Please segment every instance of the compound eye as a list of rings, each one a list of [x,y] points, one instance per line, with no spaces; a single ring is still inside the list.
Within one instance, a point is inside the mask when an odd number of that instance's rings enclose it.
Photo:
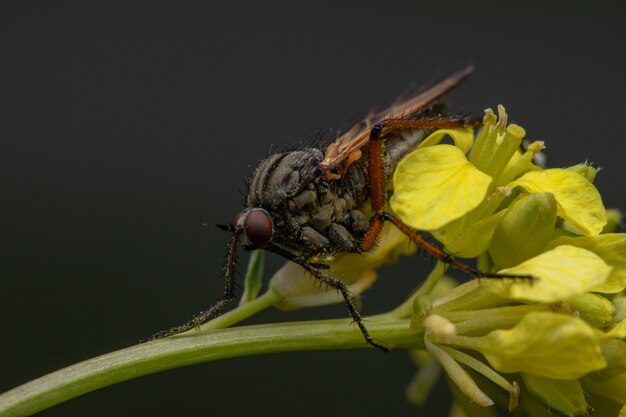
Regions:
[[[247,239],[254,247],[261,248],[267,246],[271,239],[273,231],[271,219],[267,212],[260,210],[251,210],[247,215],[244,222],[244,228]]]

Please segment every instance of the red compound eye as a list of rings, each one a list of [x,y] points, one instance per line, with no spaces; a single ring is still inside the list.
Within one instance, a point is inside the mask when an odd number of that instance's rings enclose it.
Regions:
[[[249,212],[248,212],[243,224],[245,233],[248,241],[255,247],[260,248],[267,246],[271,239],[273,231],[271,218],[268,213],[263,210],[257,209],[253,209]]]

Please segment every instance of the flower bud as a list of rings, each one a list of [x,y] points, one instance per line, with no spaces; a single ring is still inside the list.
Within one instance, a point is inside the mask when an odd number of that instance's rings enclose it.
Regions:
[[[626,342],[618,339],[614,339],[607,342],[602,345],[602,353],[607,363],[607,368],[620,368],[626,365]]]
[[[495,229],[489,250],[495,264],[499,268],[504,268],[516,265],[540,253],[552,237],[556,219],[557,205],[553,194],[545,192],[531,194],[517,202],[508,209],[502,220]]]
[[[526,388],[535,396],[552,409],[556,410],[568,416],[580,416],[586,414],[588,406],[586,401],[584,392],[578,380],[558,380],[536,376],[531,374],[521,373]]]
[[[582,163],[569,167],[565,169],[569,171],[575,172],[587,179],[589,181],[593,183],[595,179],[597,172],[600,170],[586,163]]]
[[[432,309],[432,303],[428,296],[420,295],[415,297],[413,301],[413,312],[411,316],[410,325],[411,329],[418,329],[423,326],[424,318],[429,314]]]
[[[445,341],[456,334],[456,328],[454,324],[444,317],[437,314],[431,314],[424,319],[423,324],[425,331],[436,339],[441,341]]]
[[[621,321],[625,319],[626,319],[626,297],[624,294],[620,294],[613,298],[613,304],[615,307],[616,313],[614,319],[617,322]]]
[[[622,223],[622,214],[620,210],[616,209],[607,209],[606,211],[607,223],[602,231],[603,234],[608,233],[614,233]]]
[[[615,401],[622,404],[626,404],[626,368],[622,367],[617,367],[603,373],[593,373],[585,376],[582,380],[582,384],[584,389],[593,396],[597,396]]]
[[[591,325],[598,328],[604,328],[608,326],[613,322],[616,310],[612,303],[606,297],[591,293],[582,293],[568,299],[569,305],[578,313],[581,318]]]

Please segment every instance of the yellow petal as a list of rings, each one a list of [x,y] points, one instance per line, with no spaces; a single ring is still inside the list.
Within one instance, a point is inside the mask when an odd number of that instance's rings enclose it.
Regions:
[[[562,245],[569,245],[587,249],[595,253],[604,259],[608,263],[614,266],[626,267],[626,233],[609,233],[596,236],[584,237],[572,237],[562,236],[550,242],[547,247],[552,248]]]
[[[510,190],[505,187],[498,187],[494,190],[489,192],[485,199],[474,209],[466,215],[445,225],[441,228],[430,231],[435,238],[444,245],[448,252],[458,257],[471,258],[478,256],[487,250],[491,241],[495,228],[509,209],[503,209],[493,214],[498,208],[504,199],[510,195]]]
[[[468,126],[466,127],[451,129],[438,129],[420,143],[419,147],[426,147],[438,144],[447,136],[451,137],[453,140],[455,145],[462,150],[465,155],[472,147],[474,139],[474,132],[472,127]]]
[[[508,184],[508,187],[513,188],[519,186],[530,192],[552,192],[556,198],[558,206],[557,214],[572,224],[582,233],[586,235],[596,235],[600,233],[607,222],[605,210],[599,193],[592,183],[578,173],[561,169],[549,169],[547,170],[528,172],[518,179]]]
[[[601,336],[582,320],[571,316],[548,312],[533,312],[528,314],[511,330],[496,330],[481,338],[480,350],[495,369],[508,373],[524,371],[526,373],[553,379],[576,379],[592,371],[604,368],[606,364],[601,352]]]
[[[608,233],[602,235],[583,237],[559,237],[548,244],[547,248],[553,248],[560,245],[569,245],[587,249],[595,253],[603,259],[614,268],[606,282],[595,287],[590,291],[606,293],[617,293],[622,291],[626,286],[626,234],[622,233]]]
[[[626,288],[626,268],[618,267],[614,267],[606,282],[597,286],[593,287],[590,291],[602,293],[606,293],[613,294],[618,293],[622,291]]]
[[[626,319],[619,321],[611,330],[610,330],[605,333],[605,337],[610,339],[611,338],[617,338],[621,339],[626,338]],[[622,364],[626,366],[626,363]]]
[[[588,291],[592,288],[605,282],[612,270],[601,258],[592,252],[584,249],[566,245],[562,245],[528,260],[514,267],[499,271],[500,273],[524,275],[530,275],[536,277],[536,281],[518,279],[514,280],[490,281],[490,287],[495,293],[504,297],[523,300],[542,302],[552,302],[569,298]]]
[[[492,179],[471,164],[459,148],[449,145],[438,145],[424,148],[418,148],[403,159],[398,165],[393,177],[393,194],[390,201],[391,209],[406,224],[418,230],[431,230],[439,228],[465,214],[478,206],[485,197]]]
[[[440,229],[432,231],[433,236],[444,245],[447,251],[458,257],[469,258],[476,257],[486,251],[491,243],[491,239],[497,226],[508,210],[503,210],[497,213],[470,224],[462,224],[466,228],[455,227],[457,224],[449,224]]]

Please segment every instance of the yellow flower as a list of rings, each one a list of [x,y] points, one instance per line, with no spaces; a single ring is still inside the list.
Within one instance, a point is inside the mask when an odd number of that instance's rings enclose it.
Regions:
[[[523,188],[528,192],[552,192],[557,201],[557,212],[559,216],[573,225],[584,235],[596,235],[600,233],[607,222],[606,213],[599,193],[590,181],[578,173],[565,169],[550,169],[546,170],[529,172],[518,179],[508,184],[509,189],[518,186]]]
[[[525,133],[521,127],[507,124],[504,109],[499,107],[499,118],[487,109],[483,127],[472,144],[466,130],[444,132],[452,137],[456,146],[439,144],[444,133],[439,131],[400,163],[394,177],[390,207],[402,221],[414,228],[431,232],[453,256],[478,257],[480,268],[502,273],[534,276],[537,280],[511,279],[470,281],[444,293],[419,291],[411,321],[413,328],[424,329],[425,349],[438,361],[461,392],[477,403],[487,407],[492,401],[477,384],[468,370],[481,374],[510,393],[509,409],[516,408],[518,400],[526,415],[547,417],[550,409],[572,416],[590,414],[604,416],[606,407],[589,408],[585,392],[616,403],[621,408],[626,402],[626,342],[626,296],[609,297],[604,295],[624,292],[626,285],[626,235],[617,233],[601,234],[614,229],[620,218],[613,212],[607,214],[598,191],[593,184],[597,170],[585,164],[563,169],[544,169],[532,163],[533,157],[544,148],[543,142],[533,142],[524,153],[518,150]]]
[[[509,394],[508,410],[521,408],[525,416],[550,416],[550,409],[569,416],[587,415],[608,416],[626,404],[626,300],[626,234],[612,233],[622,219],[617,211],[606,211],[593,182],[598,171],[585,163],[562,169],[545,169],[532,162],[545,145],[540,141],[532,142],[523,153],[519,149],[526,131],[518,125],[507,126],[505,108],[498,106],[499,117],[487,109],[483,126],[475,137],[471,128],[437,130],[400,162],[393,176],[389,209],[407,225],[419,231],[429,231],[453,257],[477,258],[481,270],[531,276],[537,279],[484,279],[470,281],[455,287],[444,277],[446,266],[439,262],[417,293],[390,314],[409,320],[407,328],[424,331],[424,350],[413,353],[423,367],[407,392],[412,403],[421,403],[442,369],[454,384],[456,392],[485,407],[495,403],[475,378],[478,373]],[[391,225],[385,225],[381,240],[372,251],[360,254],[340,254],[328,260],[329,274],[348,283],[350,291],[356,296],[371,286],[376,278],[375,269],[415,250],[405,235]],[[312,286],[309,274],[299,266],[289,262],[270,280],[270,289],[279,297],[273,305],[284,310],[340,302],[341,294]],[[448,136],[454,145],[440,143]],[[600,407],[596,401],[605,401],[610,407]],[[463,410],[460,401],[454,412]]]
[[[390,203],[395,213],[414,229],[431,230],[437,229],[466,214],[478,206],[485,198],[492,179],[469,162],[460,148],[449,145],[436,145],[438,146],[420,147],[402,160],[395,171],[393,184],[394,190]]]
[[[593,289],[594,292],[609,293],[618,293],[622,291],[626,288],[626,240],[623,233],[610,233],[601,235],[585,237],[572,237],[564,236],[557,238],[550,243],[547,248],[552,248],[561,245],[570,245],[585,249],[594,253],[604,260],[605,262],[613,267],[610,275],[606,281]]]
[[[552,302],[566,299],[572,296],[581,294],[605,283],[613,269],[604,260],[591,251],[568,245],[562,245],[543,253],[514,267],[498,271],[509,274],[529,274],[538,278],[536,282],[528,280],[508,280],[492,281],[488,284],[493,291],[505,297],[525,301]]]
[[[551,194],[556,201],[557,215],[585,235],[597,235],[607,223],[606,213],[599,193],[588,179],[574,170],[560,169],[541,170],[530,161],[544,147],[542,142],[534,142],[523,155],[518,149],[526,132],[517,125],[505,126],[506,114],[500,105],[500,121],[496,123],[495,114],[488,109],[485,117],[484,126],[473,148],[467,134],[467,128],[443,131],[464,146],[436,145],[442,138],[442,131],[436,132],[436,140],[426,139],[422,145],[399,163],[393,178],[393,194],[390,200],[390,205],[395,214],[414,229],[429,231],[455,255],[465,257],[475,257],[484,252],[496,228],[506,213],[507,207],[500,209],[506,198],[511,202],[514,197],[521,201],[529,195],[538,193]],[[542,244],[531,242],[534,248]]]
[[[507,373],[522,372],[533,375],[556,379],[569,380],[578,378],[592,371],[604,368],[606,364],[601,351],[602,338],[594,329],[579,318],[550,312],[532,312],[525,315],[515,327],[507,330],[495,330],[482,337],[478,337],[472,342],[496,370]]]

